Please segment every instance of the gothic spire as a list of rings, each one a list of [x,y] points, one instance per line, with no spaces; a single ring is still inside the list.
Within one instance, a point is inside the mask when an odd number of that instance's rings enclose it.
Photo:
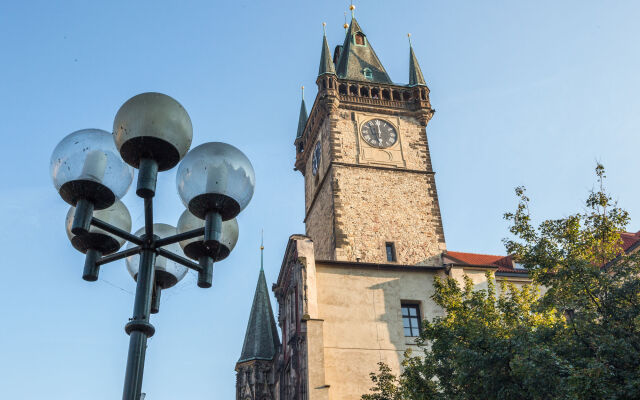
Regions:
[[[409,73],[409,86],[427,85],[424,78],[420,67],[414,52],[411,42],[411,34],[408,34],[409,41],[410,47],[410,60]]]
[[[308,117],[308,115],[306,105],[304,99],[304,86],[302,86],[302,98],[300,110],[298,127],[297,132],[296,139],[302,137],[306,124]]]
[[[262,263],[263,262],[262,253],[264,248],[261,244],[261,267],[256,288],[241,355],[238,363],[254,360],[272,360],[276,353],[280,344],[276,325],[271,305],[265,276]]]
[[[319,70],[318,76],[326,74],[335,74],[335,69],[333,61],[331,56],[331,52],[327,41],[326,34],[326,23],[323,22],[323,29],[324,33],[323,36],[323,40]]]
[[[341,54],[338,61],[336,71],[339,78],[344,79],[375,82],[382,83],[392,83],[385,69],[382,65],[365,34],[364,34],[354,16],[347,31]]]

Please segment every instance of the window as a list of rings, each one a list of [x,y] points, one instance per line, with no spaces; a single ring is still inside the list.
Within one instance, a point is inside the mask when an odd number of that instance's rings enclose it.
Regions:
[[[360,45],[365,45],[365,39],[363,34],[359,32],[355,34],[355,44]]]
[[[365,78],[372,81],[373,77],[371,69],[367,68],[364,68],[363,73]]]
[[[386,251],[387,261],[390,262],[394,262],[396,261],[396,257],[395,246],[393,242],[387,242],[385,246],[386,247]]]
[[[419,336],[421,325],[419,308],[419,304],[402,304],[401,306],[403,323],[404,333],[404,337],[415,337]]]

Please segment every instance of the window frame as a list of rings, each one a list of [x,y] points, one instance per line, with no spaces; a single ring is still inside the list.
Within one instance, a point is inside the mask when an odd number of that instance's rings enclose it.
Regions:
[[[388,262],[397,262],[397,257],[395,243],[393,242],[385,242],[385,253],[387,261]],[[388,252],[391,252],[391,260],[390,257],[390,253]]]
[[[422,320],[420,304],[419,302],[401,301],[401,316],[403,325],[403,334],[405,338],[415,338],[419,336],[422,330]],[[408,321],[408,327],[405,327],[405,317]],[[415,310],[415,315],[411,315],[411,310]],[[409,329],[410,336],[408,336],[406,329]],[[407,312],[405,316],[405,309],[407,309]]]

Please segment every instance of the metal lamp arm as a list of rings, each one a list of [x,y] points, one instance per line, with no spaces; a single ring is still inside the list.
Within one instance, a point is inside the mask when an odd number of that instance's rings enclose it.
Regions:
[[[105,264],[125,258],[129,256],[137,254],[141,252],[142,248],[139,246],[135,246],[135,247],[102,257],[96,261],[96,265],[100,266]]]
[[[121,238],[133,243],[137,245],[141,245],[145,242],[140,238],[128,232],[114,226],[97,218],[92,217],[91,221],[91,225],[95,226],[103,230]]]
[[[178,234],[162,238],[156,240],[155,243],[156,248],[158,248],[181,241],[190,239],[198,237],[204,235],[205,227],[200,228]]]
[[[167,250],[160,248],[156,248],[156,252],[157,254],[187,267],[200,273],[204,269],[200,265],[193,262],[185,258],[175,254]]]

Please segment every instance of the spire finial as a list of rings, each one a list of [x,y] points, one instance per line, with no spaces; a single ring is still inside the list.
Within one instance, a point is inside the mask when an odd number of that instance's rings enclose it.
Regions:
[[[260,270],[263,271],[263,253],[264,249],[263,240],[263,228],[261,231],[261,244],[260,248],[261,254],[261,266]]]
[[[411,33],[408,33],[407,35],[410,46],[410,47],[412,46],[411,37]]]
[[[325,37],[326,35],[326,22],[324,22],[322,23],[323,29],[323,33]]]
[[[347,14],[348,13],[344,12],[344,23],[343,28],[345,29],[345,33],[347,32],[349,25],[347,23]]]
[[[354,18],[354,14],[355,6],[353,4],[353,0],[351,0],[351,3],[349,9],[351,10],[351,14],[352,18]]]
[[[301,86],[301,91],[302,99],[304,102],[304,86]]]

